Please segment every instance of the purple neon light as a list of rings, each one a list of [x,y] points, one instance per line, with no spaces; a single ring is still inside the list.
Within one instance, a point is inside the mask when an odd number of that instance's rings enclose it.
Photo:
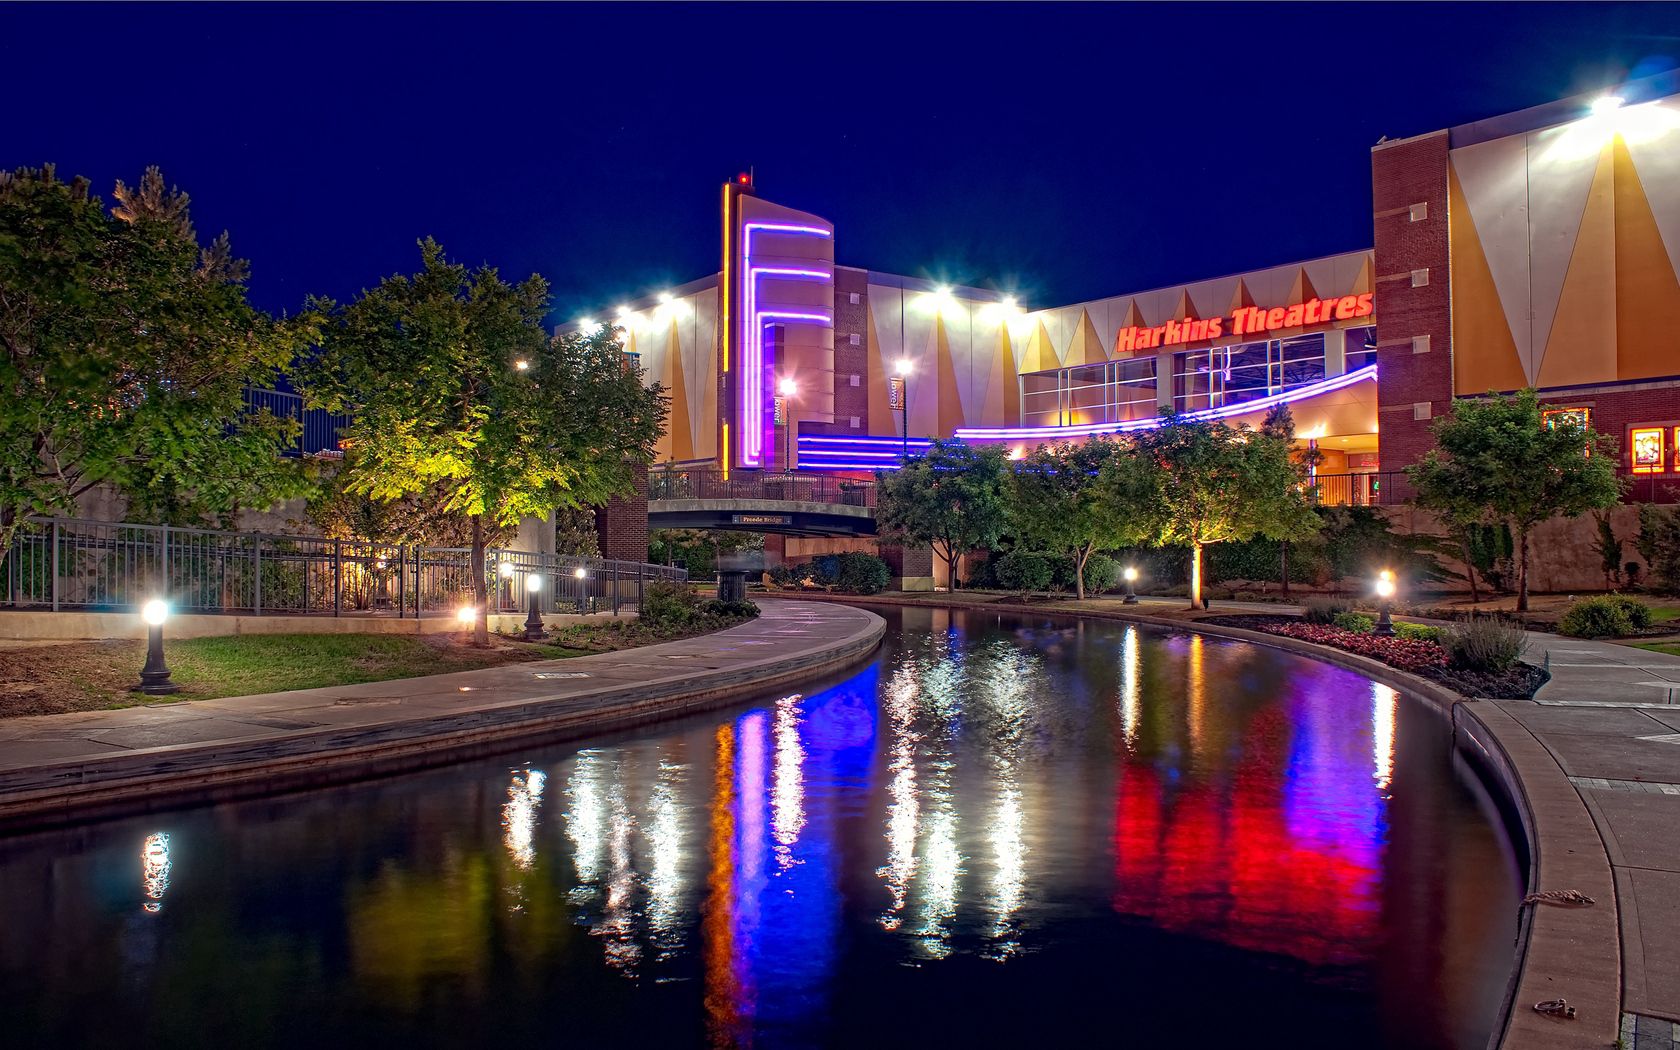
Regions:
[[[832,231],[819,227],[801,224],[758,222],[749,222],[744,225],[744,256],[747,272],[744,313],[748,322],[747,336],[741,355],[742,375],[738,386],[741,396],[738,411],[744,414],[741,429],[741,452],[743,465],[756,466],[762,464],[764,407],[763,400],[764,366],[763,318],[771,315],[756,310],[757,281],[760,276],[780,276],[830,281],[831,274],[817,270],[752,266],[753,234],[758,231],[831,237]],[[832,324],[828,315],[786,313],[785,319]]]
[[[1282,404],[1288,404],[1355,385],[1361,381],[1376,381],[1378,365],[1372,364],[1348,373],[1290,391],[1215,409],[1207,409],[1179,414],[1178,419],[1189,421],[1213,421],[1229,418]],[[990,428],[957,428],[953,435],[964,440],[1001,440],[1082,437],[1113,433],[1126,433],[1152,429],[1162,425],[1159,417],[1125,422],[1042,427]]]

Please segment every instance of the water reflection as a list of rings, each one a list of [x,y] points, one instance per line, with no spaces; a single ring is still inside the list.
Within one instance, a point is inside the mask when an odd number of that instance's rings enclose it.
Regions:
[[[142,905],[144,911],[156,913],[161,910],[163,898],[168,889],[171,869],[170,840],[167,834],[159,832],[148,835],[141,847],[142,889],[146,899]]]
[[[228,1046],[274,1043],[256,1017],[335,1017],[366,1044],[456,1045],[563,1031],[580,1044],[708,1041],[713,1046],[845,1044],[928,1041],[1017,1042],[1034,1011],[973,1009],[1028,979],[1035,1011],[1078,1012],[1092,973],[1126,990],[1140,1039],[1174,1032],[1214,986],[1233,1009],[1263,1010],[1282,1045],[1366,1045],[1469,1046],[1484,1041],[1505,975],[1514,890],[1488,874],[1513,863],[1447,764],[1429,718],[1384,685],[1266,649],[1138,628],[913,613],[882,659],[833,685],[570,750],[365,785],[310,805],[310,797],[185,813],[169,832],[193,847],[192,880],[171,885],[170,834],[148,833],[141,853],[143,908],[191,901],[153,922],[145,948],[126,930],[127,992],[75,969],[103,958],[97,902],[32,926],[27,908],[0,942],[0,1005],[30,1035],[106,1035],[93,1012],[70,1009],[86,987],[113,998],[112,1022],[134,1018],[163,987],[212,1012],[227,1002]],[[46,883],[70,899],[93,899],[102,853],[80,842],[43,838],[39,861],[0,861],[0,892],[26,902]],[[286,976],[272,1004],[208,992],[206,960],[220,950]],[[1449,1022],[1422,1031],[1406,1001],[1436,988],[1454,988]],[[119,841],[122,906],[133,916],[134,828]],[[67,942],[77,963],[40,969],[25,964]]]

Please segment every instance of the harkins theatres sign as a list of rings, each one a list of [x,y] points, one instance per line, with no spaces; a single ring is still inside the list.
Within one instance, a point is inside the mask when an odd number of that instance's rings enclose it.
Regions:
[[[1232,336],[1254,335],[1273,331],[1320,325],[1366,317],[1373,313],[1373,293],[1322,299],[1315,298],[1293,306],[1272,308],[1242,307],[1227,316],[1199,319],[1174,320],[1155,327],[1130,326],[1120,329],[1116,342],[1116,353],[1217,339],[1228,334]]]

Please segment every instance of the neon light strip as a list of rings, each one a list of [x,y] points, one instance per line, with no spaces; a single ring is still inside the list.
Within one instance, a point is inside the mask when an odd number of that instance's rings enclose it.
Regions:
[[[1349,387],[1364,381],[1376,381],[1378,365],[1372,364],[1351,372],[1291,391],[1215,409],[1207,409],[1178,414],[1177,418],[1186,421],[1215,421],[1249,413],[1282,404],[1288,404]],[[1159,417],[1124,422],[1041,427],[991,428],[957,428],[953,436],[967,440],[1007,440],[1094,436],[1099,434],[1126,433],[1152,429],[1161,426]]]
[[[762,275],[797,277],[831,281],[831,274],[822,271],[782,268],[752,267],[753,237],[755,232],[808,235],[831,238],[833,231],[820,227],[802,224],[763,222],[744,223],[743,250],[747,271],[744,292],[745,305],[744,314],[750,327],[745,342],[739,353],[742,374],[738,387],[741,397],[736,409],[742,423],[741,442],[743,465],[760,466],[763,458],[763,414],[764,349],[762,315],[756,310],[757,278]],[[819,320],[832,325],[828,316],[789,316],[789,320]]]
[[[888,443],[903,445],[903,439],[896,436],[882,437],[877,436],[861,437],[846,437],[822,435],[809,435],[798,438],[802,443],[847,445],[854,444],[869,446]],[[928,447],[932,442],[928,439],[910,439],[909,445]]]

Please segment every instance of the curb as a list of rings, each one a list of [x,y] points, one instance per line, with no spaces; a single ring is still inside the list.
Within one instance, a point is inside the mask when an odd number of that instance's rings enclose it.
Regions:
[[[1621,1017],[1621,949],[1619,908],[1613,875],[1603,841],[1583,799],[1545,746],[1494,702],[1467,697],[1440,684],[1359,655],[1293,638],[1244,629],[1115,610],[1052,610],[1008,601],[979,605],[938,600],[800,594],[800,600],[966,610],[1130,622],[1266,645],[1353,670],[1378,682],[1422,697],[1452,722],[1455,746],[1490,787],[1503,794],[1515,815],[1529,855],[1525,894],[1547,889],[1579,889],[1599,903],[1590,909],[1524,907],[1521,912],[1507,993],[1488,1045],[1491,1050],[1570,1050],[1583,1046],[1615,1046]],[[1576,1021],[1557,1020],[1526,1009],[1537,1001],[1565,997],[1577,1011]]]
[[[817,677],[850,666],[875,651],[885,633],[885,620],[866,610],[856,610],[866,617],[858,630],[823,647],[770,662],[648,685],[621,686],[592,692],[538,696],[469,712],[344,729],[302,731],[253,741],[161,746],[111,756],[42,764],[0,773],[0,833],[5,833],[336,784],[478,758],[518,745],[536,746],[663,721],[735,702],[748,689],[757,691]]]

